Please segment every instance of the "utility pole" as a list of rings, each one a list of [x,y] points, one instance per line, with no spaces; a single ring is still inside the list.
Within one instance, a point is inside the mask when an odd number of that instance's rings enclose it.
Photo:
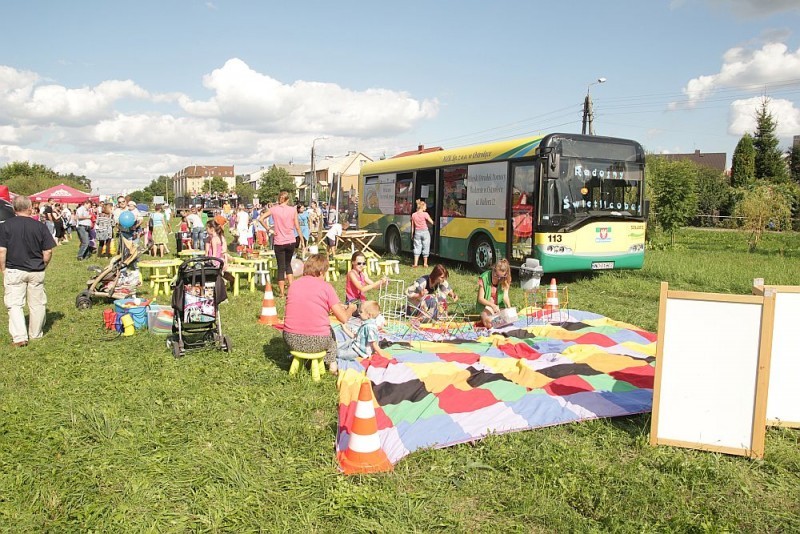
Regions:
[[[590,92],[590,88],[592,85],[599,84],[606,82],[606,78],[601,77],[595,82],[590,83],[587,87],[587,93],[584,102],[582,126],[582,134],[587,135],[587,124],[588,126],[588,135],[594,135],[593,122],[593,107]]]
[[[587,125],[588,123],[589,135],[593,135],[592,126],[593,117],[592,104],[591,98],[588,90],[584,102],[583,112],[582,129],[582,134],[586,136],[587,130]]]
[[[311,157],[311,201],[317,200],[317,185],[315,163],[315,145],[316,141],[321,140],[327,139],[327,137],[319,137],[312,140]]]

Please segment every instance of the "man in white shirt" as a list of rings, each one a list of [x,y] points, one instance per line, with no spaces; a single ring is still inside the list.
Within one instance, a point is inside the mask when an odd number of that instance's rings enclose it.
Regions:
[[[243,204],[239,204],[236,216],[236,228],[238,236],[238,245],[244,247],[248,246],[249,224],[249,215]]]
[[[203,225],[201,217],[198,215],[196,207],[192,207],[190,213],[187,217],[187,222],[190,228],[192,239],[192,245],[195,250],[203,250],[203,244],[201,238],[203,231]]]
[[[90,211],[91,201],[87,200],[80,205],[76,212],[77,228],[80,244],[77,254],[77,261],[83,261],[91,254],[91,250],[89,246],[90,241],[91,219],[91,213]]]
[[[343,229],[342,225],[337,222],[331,225],[330,229],[327,231],[326,236],[327,242],[329,249],[329,255],[335,255],[336,253],[337,238],[342,235]]]
[[[73,215],[71,210],[64,204],[62,211],[62,215],[64,229],[66,240],[70,240],[75,221],[73,219]]]
[[[122,212],[126,210],[126,202],[125,197],[119,196],[117,199],[117,203],[112,212],[115,224],[118,224],[119,216]]]

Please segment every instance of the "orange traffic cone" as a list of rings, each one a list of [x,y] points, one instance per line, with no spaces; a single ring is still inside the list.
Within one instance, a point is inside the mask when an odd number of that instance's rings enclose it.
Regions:
[[[555,278],[551,278],[551,282],[546,294],[546,300],[545,304],[544,311],[551,314],[559,311],[560,304],[559,303],[557,284]]]
[[[262,308],[261,315],[258,322],[261,324],[270,325],[274,325],[278,323],[278,317],[269,276],[267,275],[264,294],[262,302]]]
[[[338,453],[338,459],[342,470],[345,474],[368,473],[391,471],[393,467],[381,446],[377,428],[377,421],[373,404],[373,397],[369,380],[364,380],[361,385],[347,449]]]

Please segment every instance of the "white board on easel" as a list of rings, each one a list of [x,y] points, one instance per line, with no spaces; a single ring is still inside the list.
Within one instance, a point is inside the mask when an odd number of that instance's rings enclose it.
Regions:
[[[774,313],[775,297],[670,291],[666,282],[662,282],[660,304],[653,409],[651,424],[651,445],[670,445],[761,458],[764,452],[766,402],[769,377],[769,362]]]
[[[770,364],[770,376],[766,415],[766,423],[771,426],[776,426],[800,428],[800,323],[800,286],[763,285],[763,279],[754,280],[753,294],[762,295],[767,290],[772,290],[776,294],[774,326]]]

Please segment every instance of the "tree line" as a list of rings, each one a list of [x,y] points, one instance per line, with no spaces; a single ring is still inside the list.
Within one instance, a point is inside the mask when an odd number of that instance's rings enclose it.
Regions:
[[[719,220],[726,221],[725,226],[744,228],[749,234],[749,246],[751,251],[756,249],[764,231],[768,229],[780,231],[800,228],[800,147],[792,146],[784,152],[779,147],[779,141],[775,133],[778,124],[768,109],[769,100],[764,98],[756,112],[756,129],[753,134],[747,133],[739,140],[733,155],[730,177],[713,169],[701,166],[691,161],[669,161],[656,155],[649,155],[646,170],[647,191],[651,206],[651,219],[661,229],[671,234],[673,245],[675,230],[686,225],[717,225]]]
[[[226,181],[220,177],[212,177],[203,183],[200,193],[223,194],[235,193],[242,203],[252,203],[256,196],[264,202],[276,200],[279,192],[283,190],[289,191],[290,195],[294,195],[296,190],[294,179],[286,170],[273,165],[262,178],[260,186],[256,191],[247,181],[247,175],[236,175],[236,186],[231,189]],[[131,199],[138,203],[150,204],[155,196],[166,196],[171,198],[173,189],[173,177],[161,175],[144,188],[130,193]]]
[[[5,185],[15,194],[29,196],[44,190],[61,184],[65,184],[83,192],[90,193],[92,188],[91,181],[87,177],[80,175],[59,173],[44,165],[25,161],[14,161],[0,168],[0,184]]]

